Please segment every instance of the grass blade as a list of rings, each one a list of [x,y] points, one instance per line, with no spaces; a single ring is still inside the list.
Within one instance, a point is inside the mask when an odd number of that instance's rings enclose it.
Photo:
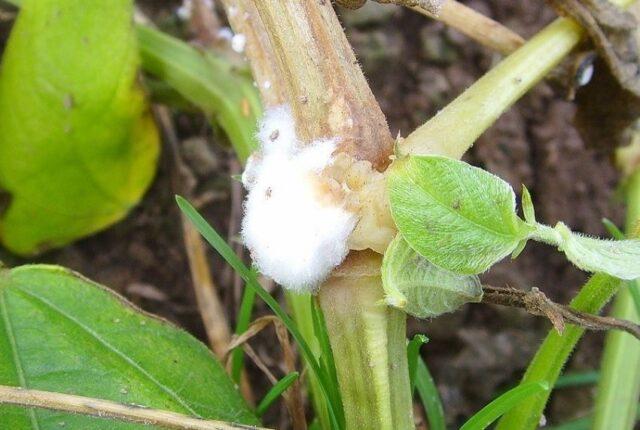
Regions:
[[[416,376],[418,365],[418,361],[420,358],[419,352],[422,345],[426,344],[428,340],[427,336],[420,334],[416,334],[413,338],[407,345],[407,355],[409,371],[410,383],[411,391],[412,395],[415,389]]]
[[[615,239],[618,240],[624,240],[627,236],[619,229],[617,225],[607,218],[602,218],[602,222],[610,235]]]
[[[554,386],[554,389],[562,388],[583,386],[596,384],[598,381],[600,376],[599,372],[595,371],[589,371],[585,372],[581,372],[571,373],[564,375],[560,376]]]
[[[425,363],[421,357],[417,357],[417,363],[415,381],[415,385],[427,415],[430,430],[446,430],[446,427],[443,408],[440,396],[436,387],[433,379]]]
[[[269,408],[282,394],[285,391],[291,386],[291,384],[297,380],[299,376],[299,372],[292,372],[281,379],[271,388],[260,402],[256,408],[256,412],[258,416],[262,416]]]
[[[249,288],[253,289],[257,294],[281,320],[295,340],[311,371],[320,379],[322,391],[327,401],[327,405],[333,428],[338,429],[343,428],[344,418],[342,409],[336,407],[339,400],[332,396],[332,389],[330,385],[330,379],[320,366],[313,353],[294,322],[278,303],[259,283],[254,271],[250,270],[240,259],[223,239],[207,222],[188,201],[180,196],[175,196],[178,206],[205,239],[242,278]]]
[[[256,293],[254,289],[245,287],[237,319],[235,334],[239,335],[245,332],[250,325],[253,307],[254,306]],[[238,347],[233,351],[232,360],[232,370],[231,372],[232,378],[238,385],[240,382],[241,376],[244,365],[244,352],[242,348]]]
[[[593,425],[594,430],[624,429],[633,428],[637,411],[637,401],[640,391],[640,343],[634,338],[625,333],[607,332],[601,364],[601,377],[598,384]],[[637,323],[640,319],[638,291],[638,280],[627,284],[618,292],[612,308],[611,316]],[[640,218],[640,170],[637,170],[627,178],[625,185],[625,199],[627,204],[626,225],[627,236],[633,236],[639,234],[636,230],[637,223]]]
[[[324,316],[320,307],[316,300],[312,297],[310,297],[310,303],[311,315],[314,326],[314,331],[320,346],[320,363],[324,368],[326,373],[331,379],[330,387],[334,390],[332,396],[336,396],[340,398],[338,381],[336,368],[324,317]]]
[[[545,382],[533,382],[519,385],[508,391],[494,400],[469,419],[459,430],[483,430],[496,420],[501,416],[527,398],[533,395],[550,390],[549,384]]]

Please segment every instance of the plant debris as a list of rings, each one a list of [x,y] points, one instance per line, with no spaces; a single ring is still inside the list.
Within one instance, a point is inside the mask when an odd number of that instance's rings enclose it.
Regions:
[[[610,317],[606,317],[584,313],[551,301],[542,291],[534,287],[528,292],[508,287],[496,287],[485,285],[483,287],[484,293],[482,303],[487,303],[520,308],[533,315],[547,317],[557,331],[562,335],[566,322],[589,330],[600,331],[612,329],[622,330],[640,339],[640,326],[631,322]]]

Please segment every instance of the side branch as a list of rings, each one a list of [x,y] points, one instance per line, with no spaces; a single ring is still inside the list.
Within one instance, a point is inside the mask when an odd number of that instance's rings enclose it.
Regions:
[[[590,330],[606,330],[615,329],[624,331],[640,339],[640,326],[631,322],[610,317],[605,317],[582,312],[554,302],[547,297],[544,293],[537,288],[533,288],[528,292],[512,288],[496,287],[483,285],[484,294],[482,303],[486,303],[519,308],[526,310],[529,314],[547,317],[559,333],[564,332],[565,322]]]
[[[419,13],[442,22],[447,25],[459,31],[467,36],[483,45],[504,55],[508,55],[525,43],[525,40],[519,35],[505,26],[494,20],[485,16],[471,8],[454,0],[444,0],[435,14],[432,10],[419,5],[409,7]]]
[[[167,411],[151,409],[141,406],[120,404],[115,402],[73,395],[36,390],[24,389],[18,387],[0,386],[0,404],[12,405],[60,411],[96,417],[163,427],[168,429],[185,430],[268,430],[264,428],[195,418]]]

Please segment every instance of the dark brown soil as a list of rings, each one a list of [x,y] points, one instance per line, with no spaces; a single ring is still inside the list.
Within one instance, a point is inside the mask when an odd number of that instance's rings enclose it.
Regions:
[[[508,180],[517,190],[524,183],[533,194],[539,220],[552,224],[560,219],[580,231],[603,235],[602,216],[620,223],[623,211],[614,194],[617,176],[606,155],[589,150],[571,125],[574,107],[546,84],[541,84],[507,113],[481,137],[469,154],[467,159]],[[492,66],[500,57],[439,23],[395,7],[371,5],[362,11],[341,13],[348,34],[393,131],[405,135],[435,113]],[[106,231],[40,257],[38,261],[65,265],[117,290],[148,311],[164,316],[204,340],[204,331],[195,301],[169,176],[171,164],[166,150],[155,183],[138,208],[124,221]],[[504,389],[515,384],[549,326],[545,321],[510,309],[475,305],[433,321],[410,321],[411,333],[424,332],[432,339],[423,351],[442,394],[449,422],[453,425],[478,409]],[[202,139],[188,144],[186,157],[197,178],[199,196],[207,201],[202,210],[220,232],[227,232],[229,223],[232,156],[199,115],[176,114],[175,118],[180,139]],[[484,277],[489,284],[527,289],[535,285],[556,300],[567,302],[586,278],[550,247],[530,245],[517,261],[500,263]],[[474,0],[466,3],[529,37],[555,17],[543,1]],[[548,413],[549,422],[555,423],[583,414],[591,408],[592,390],[584,388],[556,393]],[[217,257],[211,254],[212,268],[232,322],[238,303],[233,276]],[[598,366],[602,336],[591,334],[585,338],[571,362],[569,369],[590,369]],[[163,23],[171,21],[176,2],[150,0],[143,2],[146,11]],[[260,354],[277,363],[278,354],[267,341],[254,345]],[[267,386],[259,372],[252,370],[251,376],[259,387]],[[0,41],[8,35],[8,21],[0,22]],[[272,414],[267,424],[281,428],[283,420]],[[10,264],[21,263],[17,259],[0,254]],[[260,305],[256,313],[266,312]]]

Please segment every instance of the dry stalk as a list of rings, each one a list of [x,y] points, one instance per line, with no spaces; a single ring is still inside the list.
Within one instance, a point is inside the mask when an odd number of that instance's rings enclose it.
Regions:
[[[221,303],[208,264],[206,249],[200,235],[190,222],[181,216],[184,244],[187,254],[198,307],[202,318],[210,345],[216,356],[223,357],[231,338],[231,332],[224,308]],[[162,128],[175,164],[172,185],[176,193],[184,194],[188,198],[192,197],[192,190],[183,176],[184,172],[188,170],[181,158],[178,147],[178,139],[173,126],[168,109],[164,107],[156,106],[155,110],[158,121]]]
[[[226,311],[220,300],[210,269],[205,245],[201,236],[192,224],[181,214],[181,222],[183,233],[183,241],[187,255],[197,304],[205,329],[210,347],[217,357],[221,359],[226,353],[231,337],[231,326],[226,316]],[[193,184],[189,183],[191,178],[180,154],[178,139],[168,109],[161,106],[155,106],[154,111],[165,136],[169,151],[172,155],[174,166],[172,170],[172,187],[176,193],[180,193],[188,198],[192,198]],[[246,374],[242,373],[240,388],[244,398],[250,404],[254,404],[254,397],[252,389]]]
[[[454,0],[444,0],[436,13],[429,9],[419,5],[409,7],[413,10],[428,17],[438,20],[462,33],[483,45],[504,55],[508,55],[524,44],[525,40],[519,35],[510,29],[496,21],[483,15],[471,8]]]
[[[111,419],[178,430],[268,430],[264,428],[202,419],[162,410],[150,409],[142,406],[122,404],[110,401],[60,393],[26,389],[7,386],[0,386],[0,404],[11,405],[60,411],[106,419]]]
[[[614,318],[600,316],[578,311],[569,307],[553,302],[539,289],[533,288],[528,292],[512,288],[496,287],[483,285],[484,294],[482,303],[494,304],[519,308],[526,310],[529,314],[548,318],[560,335],[564,331],[565,323],[569,323],[586,329],[603,331],[613,329],[622,330],[640,339],[640,326],[631,322]]]
[[[231,353],[235,348],[242,347],[248,355],[273,384],[277,384],[277,379],[247,342],[273,323],[274,328],[282,350],[283,358],[283,366],[286,373],[289,374],[296,371],[296,356],[293,350],[287,329],[279,318],[269,315],[257,319],[251,324],[245,332],[238,336],[234,336],[225,355],[225,360],[229,359]],[[299,377],[283,395],[286,406],[292,419],[292,426],[294,430],[306,430],[307,427],[302,392]]]

